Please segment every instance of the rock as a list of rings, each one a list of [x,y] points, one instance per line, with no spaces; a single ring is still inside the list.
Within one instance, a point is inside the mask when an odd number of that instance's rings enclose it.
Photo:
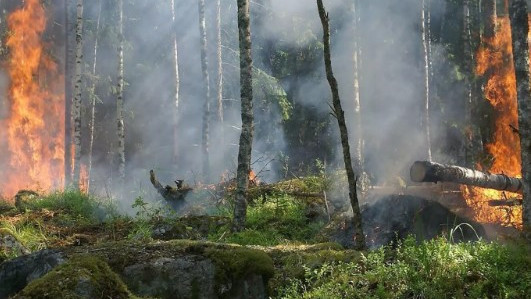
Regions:
[[[135,294],[142,296],[147,296],[161,298],[215,298],[215,293],[213,281],[215,281],[215,266],[210,260],[198,255],[190,255],[176,258],[164,257],[156,258],[147,262],[135,264],[125,267],[122,273],[125,282]]]
[[[31,252],[26,248],[22,244],[9,230],[4,228],[0,228],[0,262],[4,261],[7,257],[14,257],[22,255],[28,254]]]
[[[13,295],[21,290],[30,282],[43,276],[50,271],[56,266],[64,263],[65,259],[63,254],[54,250],[44,250],[32,254],[23,256],[10,260],[4,262],[0,264],[0,292],[0,298],[6,298],[11,295]]]
[[[89,255],[79,255],[72,258],[63,264],[57,267],[42,277],[31,282],[18,294],[13,298],[88,298],[130,298],[131,294],[121,280],[118,275],[113,272],[108,265],[99,258]]]
[[[485,237],[485,232],[482,226],[475,221],[458,216],[437,202],[413,196],[401,195],[390,195],[362,208],[363,227],[366,237],[367,247],[373,248],[394,243],[411,235],[415,237],[417,241],[433,239],[438,236],[449,237],[452,229],[462,223],[468,223],[472,228],[467,225],[461,226],[461,230],[453,234],[453,241],[474,241]],[[321,231],[321,239],[339,243],[347,248],[352,248],[354,244],[352,239],[353,231],[350,218],[337,217]]]

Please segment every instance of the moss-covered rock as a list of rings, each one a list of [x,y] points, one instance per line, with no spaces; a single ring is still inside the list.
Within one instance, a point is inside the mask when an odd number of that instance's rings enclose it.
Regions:
[[[132,296],[119,277],[110,268],[107,264],[100,259],[90,255],[75,256],[67,262],[57,267],[47,274],[40,278],[31,282],[18,294],[13,298],[118,298],[131,298]]]
[[[11,258],[25,254],[29,254],[31,252],[26,248],[22,244],[17,238],[13,232],[6,228],[0,228],[0,263],[7,259]]]

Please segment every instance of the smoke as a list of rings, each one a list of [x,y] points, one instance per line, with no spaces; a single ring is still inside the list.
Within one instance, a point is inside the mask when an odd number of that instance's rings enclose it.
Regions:
[[[125,74],[126,160],[128,177],[123,198],[141,196],[157,198],[148,180],[149,170],[154,169],[161,182],[168,183],[178,178],[190,184],[202,181],[201,137],[204,97],[201,73],[198,4],[195,0],[176,0],[176,27],[172,25],[169,1],[134,0],[124,2]],[[295,172],[313,168],[316,158],[334,167],[343,165],[336,120],[330,115],[330,90],[324,74],[322,55],[322,30],[314,1],[255,0],[251,2],[253,55],[255,82],[255,137],[253,155],[253,168],[264,181],[272,181],[290,174],[279,171],[286,167]],[[425,157],[421,115],[423,103],[423,65],[420,21],[421,5],[419,0],[361,1],[360,45],[362,50],[360,74],[363,136],[366,169],[375,184],[382,183],[395,176],[405,177],[411,161]],[[97,98],[92,192],[108,194],[116,175],[116,147],[115,92],[117,68],[117,13],[114,1],[102,0],[101,29],[95,32],[99,1],[85,1],[85,34],[84,47],[85,73],[91,73],[95,38],[99,39],[97,75],[84,77],[86,87],[95,82]],[[222,0],[223,90],[224,126],[216,122],[216,74],[215,1],[207,1],[206,13],[211,103],[210,157],[213,183],[224,174],[235,175],[241,122],[239,112],[239,63],[236,1]],[[351,107],[353,83],[352,74],[351,22],[347,8],[350,0],[326,0],[325,5],[330,14],[332,29],[332,60],[349,126],[353,126]],[[179,161],[172,161],[173,146],[174,80],[172,54],[172,34],[175,30],[178,39],[180,84],[178,138]],[[432,22],[437,25],[446,7],[438,2],[431,7]],[[84,133],[88,133],[89,93],[84,92]],[[433,117],[432,140],[438,140],[440,119]],[[83,155],[86,160],[87,137],[83,137]],[[433,44],[433,52],[445,52],[439,45]],[[55,35],[60,36],[60,28],[55,28]],[[63,51],[58,44],[56,51]]]

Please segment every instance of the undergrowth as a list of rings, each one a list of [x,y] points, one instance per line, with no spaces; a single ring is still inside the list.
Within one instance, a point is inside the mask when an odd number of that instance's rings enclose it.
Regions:
[[[277,294],[279,298],[526,298],[531,292],[531,262],[529,245],[505,245],[494,243],[478,242],[453,244],[445,239],[441,238],[417,244],[413,238],[408,238],[394,250],[383,248],[367,253],[361,262],[347,263],[335,262],[327,263],[317,268],[305,267],[305,274],[303,279],[291,279],[290,283],[280,288]]]
[[[209,240],[220,242],[234,243],[242,245],[257,245],[270,246],[288,243],[312,243],[315,237],[324,224],[320,222],[310,222],[305,213],[306,204],[288,195],[279,194],[268,198],[266,202],[258,201],[248,206],[247,213],[246,229],[242,232],[232,233],[230,230],[230,225],[224,226],[209,235]],[[223,209],[220,214],[223,216],[232,217],[232,209]]]

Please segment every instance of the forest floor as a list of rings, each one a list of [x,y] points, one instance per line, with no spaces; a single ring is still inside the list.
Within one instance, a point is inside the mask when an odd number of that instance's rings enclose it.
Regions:
[[[62,254],[67,262],[19,285],[7,279],[0,285],[0,297],[15,296],[22,298],[64,296],[68,294],[83,298],[91,298],[94,293],[79,292],[79,282],[72,284],[72,277],[53,290],[45,287],[49,279],[62,281],[61,275],[72,275],[70,267],[88,269],[90,283],[98,286],[88,289],[117,298],[155,297],[171,298],[168,282],[146,282],[146,276],[156,276],[157,271],[151,261],[163,258],[169,261],[177,256],[182,257],[176,263],[182,267],[183,263],[196,262],[212,261],[215,271],[197,272],[191,283],[177,282],[184,298],[204,297],[237,298],[269,297],[276,298],[423,298],[472,297],[526,298],[531,292],[531,246],[521,238],[512,237],[502,243],[482,240],[457,243],[447,235],[420,241],[410,236],[392,244],[361,252],[355,251],[333,242],[325,232],[339,227],[329,227],[341,208],[333,203],[325,204],[320,195],[330,187],[330,182],[324,182],[318,177],[307,177],[251,189],[252,201],[248,209],[247,230],[235,234],[230,230],[232,206],[229,193],[224,200],[217,200],[215,212],[209,211],[209,215],[198,215],[191,212],[206,209],[187,206],[188,215],[179,215],[164,205],[154,205],[139,197],[133,201],[132,208],[137,211],[136,216],[126,216],[119,213],[112,201],[70,191],[26,198],[16,206],[0,200],[0,279],[17,260],[49,250]],[[209,293],[200,293],[210,288],[197,288],[197,282],[209,275],[213,276]],[[255,283],[257,276],[264,286],[254,293],[246,293],[242,290]],[[95,275],[95,270],[107,273],[104,279]],[[142,276],[142,284],[130,277]],[[190,202],[199,202],[200,192]],[[141,269],[144,276],[130,269]],[[98,284],[102,280],[114,283]]]

